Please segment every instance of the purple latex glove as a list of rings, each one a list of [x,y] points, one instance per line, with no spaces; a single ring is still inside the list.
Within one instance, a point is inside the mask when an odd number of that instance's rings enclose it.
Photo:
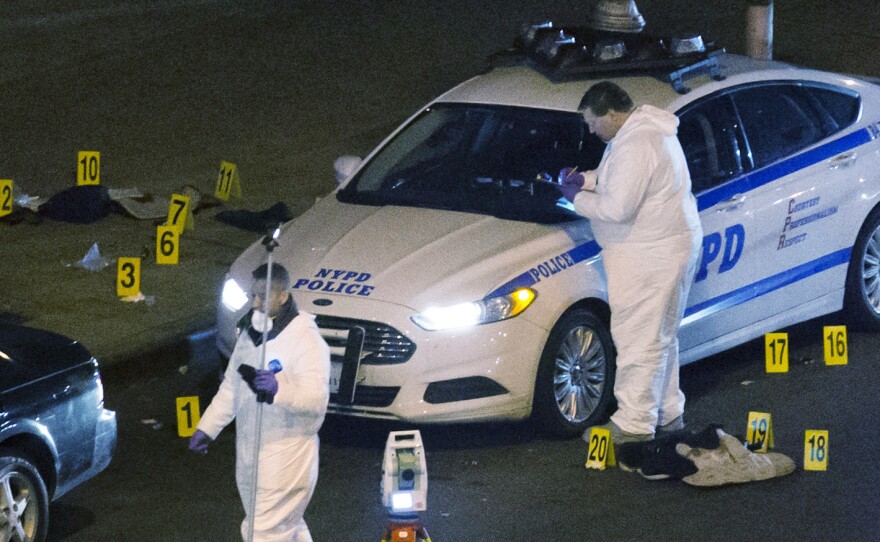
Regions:
[[[577,171],[577,167],[566,167],[561,169],[557,178],[558,180],[558,184],[562,185],[566,179],[567,180],[570,177],[574,178],[574,176],[582,176],[582,173]]]
[[[572,202],[573,202],[575,197],[583,188],[585,181],[585,177],[581,172],[577,172],[575,168],[566,167],[561,170],[559,177],[561,181],[560,184],[560,190],[565,198]]]
[[[258,394],[258,401],[265,402],[269,404],[273,403],[275,394],[278,392],[278,382],[274,372],[271,370],[257,370],[254,379],[254,387]]]
[[[207,454],[208,450],[208,445],[213,441],[207,434],[202,431],[197,429],[190,439],[189,444],[189,450],[202,454]]]

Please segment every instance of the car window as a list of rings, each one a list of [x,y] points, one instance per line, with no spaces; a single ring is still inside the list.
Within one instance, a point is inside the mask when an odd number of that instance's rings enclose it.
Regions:
[[[755,168],[760,167],[795,153],[841,129],[840,124],[821,103],[817,95],[798,84],[773,83],[736,90],[732,96],[742,120]]]
[[[740,142],[737,130],[737,120],[736,113],[728,96],[722,95],[702,102],[698,105],[681,113],[678,133],[688,164],[694,192],[696,193],[724,182],[742,173],[744,169]]]
[[[597,167],[605,145],[587,130],[581,116],[576,113],[513,107],[464,104],[442,104],[430,107],[416,118],[375,154],[347,186],[336,195],[340,201],[376,205],[407,205],[488,214],[508,219],[550,223],[578,218],[552,182],[561,168],[568,166],[590,169]]]
[[[851,125],[858,119],[861,106],[860,96],[855,92],[843,89],[834,89],[825,87],[805,86],[801,88],[812,101],[818,112],[822,116],[824,136],[828,136]]]

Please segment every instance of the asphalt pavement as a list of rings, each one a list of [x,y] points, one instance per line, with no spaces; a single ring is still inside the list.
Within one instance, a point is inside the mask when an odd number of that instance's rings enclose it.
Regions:
[[[578,438],[564,441],[547,438],[526,422],[420,427],[428,469],[428,509],[420,516],[435,542],[634,541],[706,542],[739,540],[876,542],[879,531],[880,471],[875,465],[880,398],[870,385],[880,379],[880,334],[849,332],[848,366],[824,366],[822,326],[840,323],[834,315],[789,328],[790,372],[766,374],[762,339],[683,368],[681,382],[688,399],[687,418],[691,430],[721,422],[728,433],[744,435],[748,411],[771,412],[775,451],[791,456],[798,468],[790,475],[756,483],[706,488],[693,487],[677,480],[649,481],[618,469],[586,470],[587,445]],[[123,540],[178,542],[236,542],[243,511],[234,483],[235,431],[227,427],[205,456],[189,452],[177,432],[175,397],[202,394],[213,347],[210,337],[198,337],[181,347],[160,349],[105,371],[107,405],[118,412],[119,444],[109,469],[52,504],[48,542],[112,542]],[[388,519],[378,492],[384,444],[389,431],[411,428],[382,421],[328,417],[321,431],[321,462],[318,486],[305,515],[315,541],[378,541]],[[802,470],[806,429],[828,430],[827,471]],[[150,364],[148,375],[137,369]]]
[[[438,93],[482,70],[487,55],[509,46],[522,23],[549,20],[580,24],[592,2],[571,0],[537,3],[497,0],[327,2],[315,0],[84,0],[77,2],[11,0],[0,5],[0,179],[13,179],[20,193],[49,198],[75,183],[78,150],[101,151],[101,185],[165,197],[190,184],[202,193],[205,206],[194,213],[195,229],[183,231],[179,265],[155,263],[156,220],[139,220],[117,211],[87,226],[25,216],[16,224],[0,223],[0,318],[64,333],[81,341],[98,356],[111,376],[106,396],[121,418],[120,450],[109,470],[69,496],[53,513],[56,540],[120,540],[139,534],[152,540],[233,540],[240,512],[232,481],[231,430],[208,464],[188,455],[172,428],[169,396],[191,391],[203,378],[190,374],[183,386],[176,369],[194,355],[211,357],[210,336],[191,337],[213,325],[216,299],[224,273],[237,254],[260,235],[215,220],[221,210],[261,211],[281,201],[296,215],[333,190],[332,160],[343,154],[365,154],[393,128]],[[870,540],[876,532],[876,469],[864,464],[877,450],[844,445],[835,449],[834,476],[800,474],[774,482],[722,491],[681,490],[670,484],[651,485],[620,473],[584,473],[581,443],[536,440],[524,424],[506,431],[456,428],[425,431],[433,483],[429,523],[438,539],[465,541],[478,531],[484,540],[587,539],[676,539]],[[877,371],[828,371],[817,362],[816,343],[798,359],[797,379],[769,379],[744,363],[725,371],[686,367],[690,414],[695,422],[737,419],[754,404],[772,411],[786,452],[796,456],[807,426],[847,431],[851,442],[876,442],[875,425],[860,423],[861,409],[876,414],[878,401],[835,403],[826,400],[864,388]],[[787,0],[776,2],[774,57],[806,66],[880,77],[880,13],[874,0],[835,1]],[[375,483],[385,426],[371,428],[331,422],[322,452],[322,478],[308,519],[315,518],[316,541],[356,532],[367,540],[382,527]],[[733,52],[743,52],[745,0],[642,0],[638,6],[654,33],[700,32]],[[116,295],[116,259],[143,256],[141,290],[153,302],[124,303]],[[224,203],[210,201],[221,160],[237,163],[243,197]],[[75,266],[95,242],[109,265],[98,272]],[[875,342],[857,356],[875,360]],[[755,351],[738,349],[733,355],[754,360]],[[162,429],[143,422],[154,416],[166,422]],[[716,531],[701,525],[709,517]]]

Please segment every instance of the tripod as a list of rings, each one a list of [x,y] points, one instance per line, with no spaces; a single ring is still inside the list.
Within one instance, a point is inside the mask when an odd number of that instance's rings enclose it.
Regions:
[[[410,515],[390,515],[388,524],[380,542],[431,542],[430,537],[416,514]]]

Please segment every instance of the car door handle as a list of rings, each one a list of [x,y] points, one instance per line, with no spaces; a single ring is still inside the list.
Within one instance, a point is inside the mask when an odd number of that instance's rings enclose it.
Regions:
[[[746,196],[742,194],[737,194],[732,197],[726,200],[722,201],[718,203],[716,212],[726,212],[735,210],[742,206],[745,201]]]
[[[850,151],[837,156],[831,160],[829,165],[830,169],[846,168],[852,165],[856,161],[857,157],[857,153],[854,151]]]

